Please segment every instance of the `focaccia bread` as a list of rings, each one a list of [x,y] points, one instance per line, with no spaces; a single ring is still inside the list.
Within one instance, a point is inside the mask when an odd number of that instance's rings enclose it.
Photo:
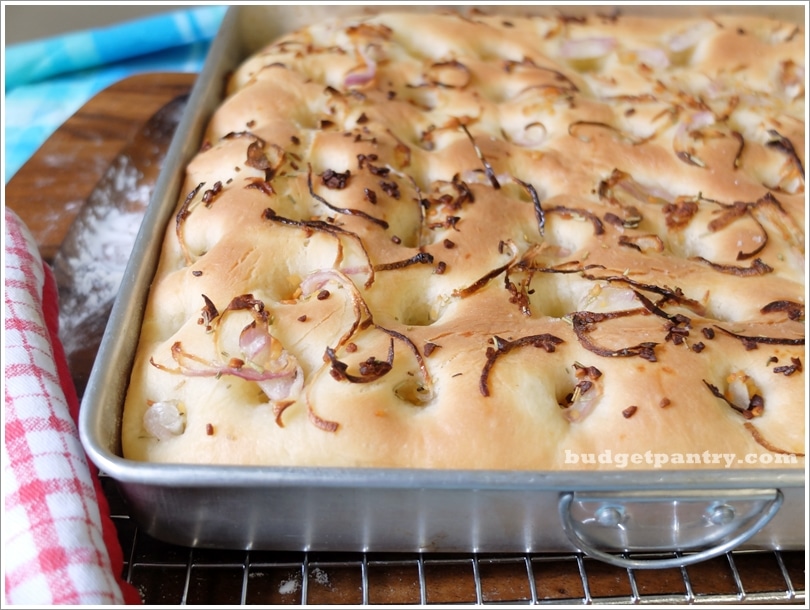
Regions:
[[[123,455],[134,460],[223,464],[484,469],[803,467],[805,436],[805,68],[803,28],[759,16],[672,18],[591,15],[585,18],[406,12],[333,19],[286,35],[244,62],[229,78],[225,99],[210,119],[202,149],[190,163],[149,297],[123,415]]]

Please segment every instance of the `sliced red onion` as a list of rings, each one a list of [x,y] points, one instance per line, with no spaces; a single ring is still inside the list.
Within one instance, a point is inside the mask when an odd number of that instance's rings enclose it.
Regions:
[[[347,73],[343,83],[347,87],[352,87],[361,86],[373,81],[376,76],[377,70],[377,63],[367,49],[360,48],[358,51],[364,63],[364,65],[360,71]]]
[[[277,360],[283,351],[279,342],[265,329],[254,323],[245,327],[240,334],[239,345],[244,355],[251,361],[260,365]]]
[[[687,163],[701,167],[705,167],[705,164],[691,152],[689,142],[692,132],[705,128],[715,123],[715,117],[713,113],[709,111],[701,111],[690,114],[683,120],[679,124],[673,137],[673,148],[678,158]]]
[[[636,305],[636,298],[633,290],[629,289],[618,288],[611,286],[601,286],[601,284],[596,284],[594,288],[586,294],[579,300],[578,309],[583,310],[587,309],[593,311],[601,312],[618,311],[629,309]]]
[[[604,57],[614,50],[616,46],[616,42],[615,38],[609,37],[588,37],[590,38],[572,39],[565,40],[561,46],[560,51],[560,56],[567,59],[578,60],[598,59]]]
[[[752,215],[757,221],[778,233],[780,238],[791,247],[801,253],[802,259],[805,252],[805,235],[804,228],[782,206],[774,197],[769,194],[759,200],[750,209]]]
[[[654,203],[665,204],[670,202],[675,199],[671,194],[659,188],[649,187],[642,185],[631,177],[630,176],[617,182],[616,186],[620,187],[637,200],[644,203]]]
[[[345,344],[350,338],[364,319],[368,322],[372,322],[372,314],[357,287],[344,273],[333,269],[323,269],[315,271],[306,277],[299,286],[302,296],[307,296],[319,290],[330,281],[334,281],[348,289],[351,295],[351,299],[355,317],[353,324],[346,331],[338,342],[336,348]]]
[[[545,140],[548,133],[546,128],[541,122],[535,121],[526,125],[521,132],[517,133],[513,138],[513,142],[518,145],[529,148],[539,147]]]
[[[342,285],[354,285],[352,281],[342,272],[334,269],[321,269],[311,273],[303,279],[299,286],[303,296],[307,296],[316,292],[323,288],[330,280]]]
[[[565,419],[571,423],[578,423],[584,420],[590,414],[602,395],[602,390],[600,384],[593,382],[589,389],[583,393],[576,392],[572,404],[563,411]]]
[[[636,50],[636,55],[640,62],[651,68],[662,70],[667,68],[670,64],[669,58],[664,49],[653,47]]]
[[[692,27],[682,32],[677,33],[670,37],[668,44],[669,49],[676,54],[687,50],[693,47],[706,36],[706,26],[703,27]]]
[[[637,248],[640,252],[652,251],[660,253],[664,251],[664,244],[660,237],[654,234],[645,234],[641,235],[621,235],[618,242],[622,245],[629,246]]]
[[[303,391],[304,377],[303,371],[296,361],[294,367],[285,366],[285,370],[290,370],[287,374],[281,376],[260,380],[257,383],[267,397],[272,401],[277,401],[286,400],[299,395]],[[285,352],[285,359],[295,361],[294,357],[291,356]]]
[[[169,440],[183,434],[186,424],[185,414],[180,411],[178,400],[167,400],[165,401],[159,401],[151,404],[144,414],[143,419],[144,427],[149,434],[162,441]]]
[[[785,91],[786,96],[790,99],[796,98],[802,95],[805,89],[806,77],[805,65],[799,65],[789,60],[782,63],[782,70],[780,79]]]

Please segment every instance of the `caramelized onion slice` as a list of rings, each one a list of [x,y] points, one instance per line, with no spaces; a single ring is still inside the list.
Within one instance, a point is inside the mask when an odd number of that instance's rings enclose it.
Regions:
[[[714,324],[714,327],[724,333],[741,341],[746,350],[750,350],[757,349],[759,344],[784,345],[804,345],[805,341],[804,337],[795,339],[763,336],[750,336],[738,334]]]
[[[658,344],[654,342],[644,342],[634,345],[614,350],[600,346],[592,341],[589,335],[595,328],[598,323],[615,318],[634,315],[647,310],[627,310],[603,313],[597,313],[585,311],[575,312],[570,315],[574,331],[580,343],[583,347],[596,354],[605,357],[630,357],[637,356],[651,362],[657,361],[654,349]]]
[[[707,265],[714,270],[724,274],[735,275],[741,277],[746,277],[764,275],[772,272],[773,268],[763,262],[760,258],[756,258],[749,267],[745,267],[733,265],[715,263],[699,256],[690,259]]]
[[[189,192],[183,202],[175,217],[175,232],[187,265],[191,265],[193,259],[186,243],[184,235],[184,231],[185,223],[192,210],[191,205],[196,196],[206,183],[202,182]]]
[[[250,312],[255,319],[241,330],[238,342],[243,358],[232,357],[227,360],[210,360],[186,351],[178,340],[171,347],[171,356],[179,367],[171,368],[150,359],[150,363],[157,368],[170,373],[193,377],[218,377],[229,375],[260,384],[270,400],[282,400],[294,398],[303,388],[303,372],[295,357],[284,349],[280,342],[270,334],[268,317],[262,302],[249,295],[241,295],[234,298],[222,314],[211,320],[214,344],[218,343],[217,334],[224,315],[230,311],[244,310]],[[206,298],[205,312],[210,309]]]
[[[472,76],[469,68],[458,60],[450,60],[448,61],[436,62],[429,66],[426,75],[426,81],[433,85],[446,88],[450,88],[463,89],[470,83]]]
[[[752,423],[746,421],[743,425],[752,435],[755,441],[769,451],[780,454],[787,455],[794,455],[797,457],[804,457],[805,453],[796,453],[788,451],[778,447],[767,440]]]
[[[493,168],[485,158],[482,152],[476,143],[472,135],[464,124],[460,122],[460,127],[471,143],[475,151],[476,155],[483,165],[486,175],[494,189],[500,189],[500,185],[495,175]]]
[[[343,259],[343,247],[340,241],[340,236],[344,236],[350,238],[357,244],[368,264],[366,267],[357,271],[362,272],[368,275],[364,286],[369,287],[374,283],[374,269],[362,239],[355,233],[341,228],[335,225],[319,220],[303,220],[299,221],[279,216],[274,210],[268,208],[263,211],[262,218],[285,225],[299,227],[307,231],[312,230],[326,233],[335,237],[338,243],[338,250],[334,265],[339,265]]]
[[[715,118],[712,112],[706,111],[701,111],[689,115],[679,123],[673,138],[673,149],[678,159],[690,165],[706,168],[706,164],[695,154],[694,149],[690,144],[690,140],[703,129],[715,123]]]
[[[731,400],[716,386],[703,379],[704,384],[714,396],[720,399],[733,409],[742,415],[746,419],[750,419],[761,416],[764,411],[764,404],[760,395],[751,396],[747,407],[741,407],[737,405]]]
[[[544,349],[547,353],[551,353],[555,351],[557,346],[564,342],[561,338],[545,333],[547,334],[534,335],[522,337],[511,341],[495,336],[493,340],[494,347],[488,347],[486,353],[487,358],[481,373],[479,384],[479,389],[482,395],[486,397],[490,396],[490,392],[488,382],[489,375],[498,358],[517,348],[529,346]]]
[[[333,281],[343,288],[349,291],[352,303],[355,318],[352,324],[341,337],[336,344],[335,350],[346,344],[360,327],[366,327],[373,324],[372,314],[366,303],[355,284],[344,274],[339,271],[331,269],[316,270],[303,279],[299,287],[304,298],[322,289],[328,282]]]

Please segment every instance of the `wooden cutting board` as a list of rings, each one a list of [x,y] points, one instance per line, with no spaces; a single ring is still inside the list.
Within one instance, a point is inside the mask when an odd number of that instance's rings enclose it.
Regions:
[[[192,73],[147,73],[132,76],[116,83],[97,94],[55,131],[37,151],[18,171],[6,185],[6,203],[22,220],[33,234],[45,262],[51,262],[71,223],[94,187],[114,158],[147,120],[165,104],[175,97],[189,92],[197,75]]]

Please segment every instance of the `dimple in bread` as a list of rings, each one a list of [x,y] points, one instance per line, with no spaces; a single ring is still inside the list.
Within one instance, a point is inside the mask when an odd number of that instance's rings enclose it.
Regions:
[[[391,13],[327,21],[287,34],[244,62],[230,77],[225,98],[210,120],[201,151],[190,161],[176,215],[167,230],[146,310],[124,411],[122,437],[125,458],[157,462],[270,465],[484,469],[616,468],[585,456],[642,455],[632,468],[718,468],[714,455],[735,455],[735,467],[803,466],[805,438],[805,215],[804,30],[792,24],[756,17],[522,17],[437,13]]]

